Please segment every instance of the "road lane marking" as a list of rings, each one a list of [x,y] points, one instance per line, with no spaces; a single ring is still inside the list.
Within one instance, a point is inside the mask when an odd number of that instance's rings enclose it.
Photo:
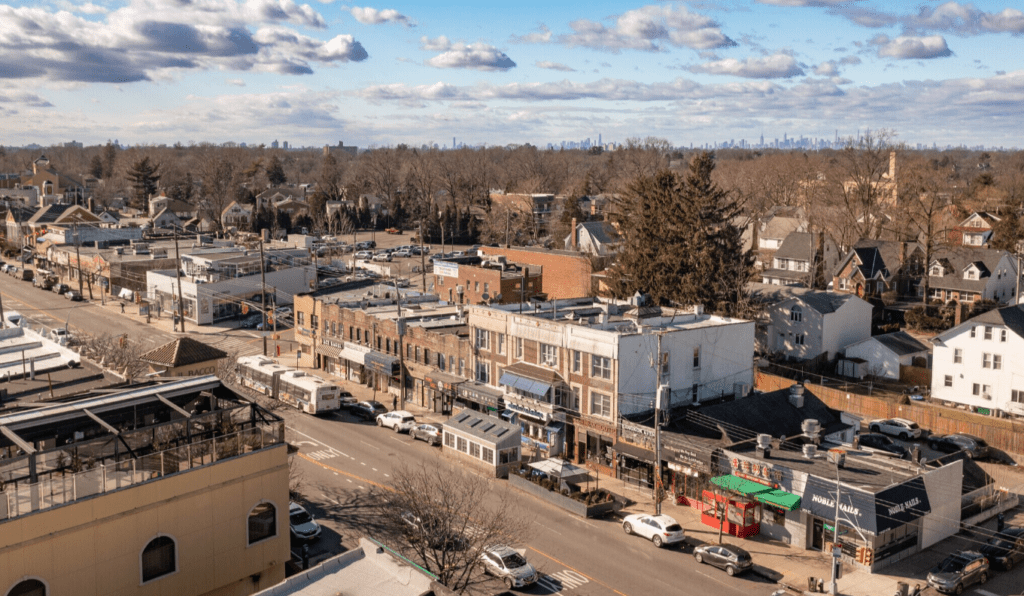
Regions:
[[[982,595],[983,596],[999,596],[989,591],[988,591],[980,589],[976,589],[975,592]]]
[[[380,451],[380,447],[369,443],[367,443],[364,441],[359,441],[363,444],[373,448],[379,451]]]
[[[391,488],[368,479],[363,478],[354,474],[335,468],[327,464],[314,460],[307,455],[298,451],[297,456],[323,468],[365,483],[374,486],[388,490],[393,491]]]
[[[621,596],[627,596],[626,594],[597,579],[582,572],[535,548],[529,545],[529,549],[553,561],[569,570],[574,572],[584,578],[596,583]]]

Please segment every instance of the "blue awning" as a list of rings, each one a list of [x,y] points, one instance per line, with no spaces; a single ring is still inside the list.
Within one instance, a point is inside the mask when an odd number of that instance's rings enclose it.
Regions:
[[[545,396],[551,388],[550,384],[511,373],[506,371],[502,375],[499,381],[499,384],[533,395],[540,396]]]
[[[389,376],[397,376],[399,373],[399,359],[376,351],[372,351],[365,354],[364,361],[364,365],[371,369]]]

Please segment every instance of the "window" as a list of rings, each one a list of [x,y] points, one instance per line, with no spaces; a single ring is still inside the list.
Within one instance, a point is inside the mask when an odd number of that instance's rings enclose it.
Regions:
[[[515,357],[521,359],[523,358],[524,352],[524,339],[517,337],[515,340]]]
[[[450,433],[444,433],[444,442],[446,447],[453,448],[455,447],[455,436]]]
[[[952,387],[953,385],[953,379],[952,375],[945,375],[944,378],[944,386],[947,387]]]
[[[455,356],[449,356],[449,364],[448,369],[453,372],[457,370],[456,367],[456,360]]]
[[[489,282],[485,282],[484,285],[484,293],[489,293]]]
[[[992,338],[992,332],[993,328],[991,326],[987,326],[983,329],[985,329],[984,334],[984,339],[987,340],[991,340]]]
[[[357,328],[356,333],[356,341],[360,343],[362,343],[362,330]]]
[[[576,411],[580,411],[581,395],[581,387],[572,387],[571,390],[572,394],[570,408]]]
[[[602,356],[591,355],[591,377],[603,379],[611,379],[611,358]]]
[[[460,357],[459,362],[459,375],[465,377],[465,359]]]
[[[142,582],[145,583],[176,571],[176,545],[174,539],[168,536],[158,536],[149,542],[141,553],[141,564]]]
[[[480,457],[480,444],[475,442],[469,442],[469,452],[470,456],[479,459]]]
[[[797,345],[804,345],[805,343],[805,334],[796,334],[794,337],[794,344]]]
[[[318,316],[311,313],[310,318],[310,327],[315,330],[318,329]]]
[[[797,305],[792,307],[790,314],[791,321],[798,322],[802,322],[802,312],[801,308]]]
[[[577,373],[581,372],[582,366],[582,352],[577,350],[573,350],[572,354],[573,358],[572,371]]]
[[[506,337],[504,333],[497,333],[497,350],[498,354],[505,354],[505,341]]]
[[[248,544],[252,544],[277,535],[276,528],[276,507],[272,504],[268,502],[262,502],[255,506],[250,512],[248,518]]]
[[[391,353],[391,342],[390,338],[386,338],[385,341],[386,353]]]
[[[693,368],[695,369],[700,368],[700,362],[701,350],[700,346],[695,346],[693,352]]]
[[[446,371],[446,357],[442,354],[437,354],[437,366],[440,371]]]
[[[983,368],[992,368],[992,355],[988,353],[983,353]]]
[[[611,400],[610,396],[594,392],[591,392],[591,414],[596,416],[611,417]]]
[[[490,383],[490,371],[487,362],[479,362],[479,360],[476,364],[476,380],[480,382],[486,383]]]
[[[1002,366],[1001,355],[997,354],[993,354],[993,370],[1001,370]]]
[[[1024,403],[1024,390],[1011,390],[1011,401],[1015,403]]]
[[[976,338],[976,327],[974,326],[972,326],[970,332],[970,337],[972,338]]]
[[[511,447],[513,448],[506,449],[499,452],[499,459],[498,464],[506,464],[518,461],[519,459],[519,447]]]
[[[415,349],[415,362],[419,362],[422,356],[422,349],[420,346],[416,346]]]
[[[494,463],[494,453],[492,449],[488,447],[481,447],[481,454],[480,459],[488,463]]]
[[[954,348],[954,363],[959,364],[963,362],[963,350],[960,348]]]
[[[1000,332],[1000,341],[1002,342],[1006,342],[1007,340],[1007,330],[1005,329],[1001,329]]]
[[[406,358],[410,358],[411,360],[413,347],[412,344],[406,344]]]
[[[475,329],[476,347],[479,349],[486,350],[490,350],[489,343],[490,338],[489,333],[486,329]]]
[[[978,383],[974,383],[972,387],[972,391],[973,395],[977,396],[980,395],[980,386]]]
[[[697,402],[699,399],[699,385],[697,384],[693,384],[691,392],[693,402]]]
[[[462,437],[457,437],[457,450],[464,453],[468,451],[468,442],[466,438]]]
[[[552,367],[557,367],[558,363],[557,351],[557,347],[553,345],[541,343],[540,346],[540,364]]]
[[[46,587],[40,580],[34,579],[28,579],[19,583],[10,590],[7,594],[7,596],[46,596],[47,592]]]
[[[297,312],[296,313],[296,322],[299,326],[304,325],[305,321],[305,314],[303,311],[299,311]]]

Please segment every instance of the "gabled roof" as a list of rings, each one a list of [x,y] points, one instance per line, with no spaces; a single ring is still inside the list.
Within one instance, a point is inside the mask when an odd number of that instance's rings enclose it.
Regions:
[[[816,242],[813,234],[806,232],[792,232],[785,237],[782,244],[774,254],[774,258],[781,258],[804,261],[811,261],[816,248]]]
[[[875,336],[863,341],[877,341],[897,355],[902,356],[927,351],[929,347],[904,331]]]
[[[836,273],[840,273],[851,258],[856,259],[855,267],[865,279],[872,279],[879,275],[885,280],[890,279],[899,269],[901,265],[901,255],[904,243],[896,241],[861,239],[854,246],[844,259],[839,264]],[[907,242],[906,247],[906,254],[908,258],[916,250],[920,250],[920,245],[915,242]]]
[[[222,216],[228,213],[232,208],[237,207],[244,211],[251,213],[253,209],[253,205],[249,205],[241,204],[236,201],[233,201],[227,205],[222,212]]]
[[[140,360],[152,364],[173,368],[225,358],[228,353],[188,337],[182,337],[141,355]]]
[[[591,236],[600,243],[606,245],[618,243],[621,239],[618,233],[610,223],[603,221],[595,221],[593,222],[586,222],[579,224],[580,228],[587,231]]]
[[[754,283],[748,285],[752,297],[766,305],[773,306],[791,299],[795,299],[822,314],[828,314],[838,311],[846,304],[854,300],[865,302],[853,294],[828,292],[792,286],[779,286]]]
[[[935,276],[929,276],[929,286],[945,289],[968,290],[978,292],[984,290],[1000,262],[1008,253],[1004,251],[984,248],[963,246],[936,249],[932,259],[948,265],[948,274],[941,277]],[[973,265],[980,270],[979,279],[975,280],[964,279],[964,272]]]
[[[974,228],[967,225],[972,219],[980,219],[988,225],[988,228],[994,227],[994,225],[1002,219],[998,216],[987,212],[981,211],[979,212],[975,212],[970,215],[961,222],[959,223],[958,227],[962,227],[977,230],[985,230],[986,228]]]
[[[963,325],[976,324],[998,325],[1007,327],[1012,331],[1019,336],[1024,337],[1024,308],[1021,304],[997,309],[994,309],[966,321]]]

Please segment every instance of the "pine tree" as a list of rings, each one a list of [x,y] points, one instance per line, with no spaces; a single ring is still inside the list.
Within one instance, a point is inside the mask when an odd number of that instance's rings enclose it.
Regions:
[[[131,183],[134,193],[134,207],[144,210],[148,210],[148,204],[149,196],[157,191],[157,183],[160,178],[158,171],[160,166],[152,164],[148,156],[136,162],[127,173],[127,177]]]
[[[94,177],[99,179],[103,178],[103,166],[102,161],[99,155],[95,155],[92,159],[90,165],[90,175]]]
[[[281,186],[287,182],[287,177],[283,169],[283,167],[277,155],[272,155],[265,169],[268,180],[271,186]]]
[[[694,157],[684,177],[663,169],[652,176],[641,175],[632,182],[623,198],[618,200],[618,209],[612,220],[618,223],[623,242],[616,265],[612,268],[611,287],[617,297],[626,298],[638,291],[648,295],[655,304],[703,305],[709,311],[736,313],[745,296],[745,286],[752,272],[753,258],[751,252],[742,250],[741,231],[731,222],[738,212],[737,204],[712,181],[711,174],[714,168],[714,154],[703,152]]]

